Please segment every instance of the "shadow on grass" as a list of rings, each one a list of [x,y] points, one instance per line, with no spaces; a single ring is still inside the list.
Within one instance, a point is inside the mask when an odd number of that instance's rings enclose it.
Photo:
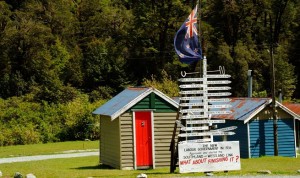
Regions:
[[[111,167],[106,165],[101,164],[99,165],[91,166],[87,166],[75,168],[74,169],[82,170],[97,169],[115,169]]]

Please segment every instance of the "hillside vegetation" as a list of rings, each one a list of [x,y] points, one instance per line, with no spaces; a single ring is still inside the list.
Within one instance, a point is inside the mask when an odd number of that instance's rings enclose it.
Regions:
[[[97,118],[91,114],[94,109],[126,87],[143,85],[154,86],[171,96],[178,95],[177,80],[180,76],[180,71],[193,71],[198,68],[198,64],[187,65],[180,63],[174,51],[173,42],[175,34],[196,4],[196,0],[187,1],[179,0],[154,0],[148,1],[130,0],[1,0],[0,6],[0,145],[24,144],[31,143],[80,139],[89,138],[94,139],[98,137],[93,133],[97,124]],[[241,97],[247,95],[247,70],[253,70],[253,96],[270,96],[271,87],[270,82],[270,66],[271,56],[275,59],[276,77],[276,93],[281,88],[285,100],[295,100],[300,98],[300,72],[299,50],[300,46],[300,0],[256,0],[252,1],[236,0],[216,0],[212,1],[202,0],[200,12],[201,16],[200,34],[203,50],[208,59],[208,70],[215,70],[224,65],[227,73],[232,76],[231,91],[234,96]]]

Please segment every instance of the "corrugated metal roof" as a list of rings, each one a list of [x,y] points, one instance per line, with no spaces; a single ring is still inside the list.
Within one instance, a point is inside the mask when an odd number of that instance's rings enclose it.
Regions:
[[[300,116],[300,103],[290,103],[284,102],[283,105],[295,113]]]
[[[131,87],[122,91],[122,92],[118,94],[110,100],[94,111],[93,114],[96,114],[108,116],[112,117],[115,113],[121,110],[127,105],[129,104],[139,96],[151,89],[150,88],[142,87]]]
[[[209,110],[213,111],[229,110],[233,112],[230,114],[218,114],[212,115],[212,118],[219,119],[238,120],[242,121],[247,122],[255,115],[262,110],[265,106],[271,102],[271,98],[229,98],[232,100],[228,103],[220,103],[222,102],[215,103],[211,102],[210,104],[216,104],[220,105],[229,104],[233,107],[229,108],[221,108],[223,109],[217,108],[211,109]],[[177,98],[172,98],[177,102],[179,102],[179,98],[175,97]]]
[[[158,90],[154,88],[142,87],[129,87],[114,97],[106,103],[94,111],[93,114],[98,114],[108,116],[113,120],[114,119],[129,109],[141,100],[152,92],[153,92],[167,101],[174,106],[178,108],[179,98],[177,97],[171,99],[167,96]],[[230,114],[225,114],[213,115],[212,118],[221,119],[237,120],[244,121],[244,123],[248,122],[251,119],[269,104],[271,103],[271,98],[231,98],[231,101],[228,103],[209,103],[212,104],[229,104],[233,106],[229,109],[233,112]],[[300,104],[285,103],[283,105],[277,102],[276,101],[277,106],[278,106],[290,114],[294,117],[298,119],[300,118]],[[213,110],[219,111],[222,110],[228,110],[228,108],[222,109],[214,108]]]
[[[177,108],[178,104],[173,100],[158,90],[154,88],[148,87],[129,87],[114,97],[103,105],[96,109],[92,114],[96,114],[108,116],[113,120],[125,112],[129,109],[148,95],[153,92]]]
[[[212,116],[213,118],[224,119],[236,120],[245,121],[247,122],[250,117],[250,119],[252,118],[254,114],[256,114],[262,110],[266,105],[270,103],[270,99],[268,98],[231,98],[231,100],[229,104],[233,106],[229,110],[233,112],[230,114],[226,114],[214,115]],[[225,109],[213,109],[216,110],[227,110]],[[211,103],[214,104],[218,104],[216,103]]]

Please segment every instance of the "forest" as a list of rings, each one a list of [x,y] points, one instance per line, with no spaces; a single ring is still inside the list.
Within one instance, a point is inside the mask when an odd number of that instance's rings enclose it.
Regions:
[[[181,71],[194,71],[198,64],[187,65],[180,62],[174,50],[174,36],[191,11],[198,2],[194,0],[59,0],[0,0],[0,142],[0,146],[19,144],[43,143],[59,141],[98,138],[99,118],[90,114],[93,110],[128,86],[153,86],[171,96],[178,95],[177,81]],[[300,0],[200,0],[200,36],[203,53],[207,56],[208,70],[214,70],[224,65],[227,74],[232,75],[231,92],[233,97],[247,97],[247,71],[252,69],[253,83],[253,97],[271,97],[271,57],[275,62],[275,92],[282,91],[284,101],[297,102],[300,98]]]

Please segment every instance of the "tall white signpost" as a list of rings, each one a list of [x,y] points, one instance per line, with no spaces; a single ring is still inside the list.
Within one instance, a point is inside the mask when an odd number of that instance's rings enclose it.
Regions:
[[[186,77],[188,73],[184,73],[183,78],[179,79],[180,85],[180,103],[179,118],[176,122],[180,129],[178,148],[179,168],[179,173],[196,172],[201,172],[237,170],[241,168],[240,164],[239,141],[213,142],[213,136],[219,136],[232,135],[236,134],[232,130],[237,128],[234,126],[212,130],[214,124],[221,123],[225,123],[225,120],[212,120],[211,117],[215,115],[224,114],[231,114],[230,107],[231,107],[229,98],[222,98],[231,95],[229,91],[231,88],[225,85],[232,83],[229,79],[230,75],[225,74],[223,70],[218,70],[221,72],[217,74],[208,74],[206,57],[203,58],[203,73],[202,78],[198,78]]]

